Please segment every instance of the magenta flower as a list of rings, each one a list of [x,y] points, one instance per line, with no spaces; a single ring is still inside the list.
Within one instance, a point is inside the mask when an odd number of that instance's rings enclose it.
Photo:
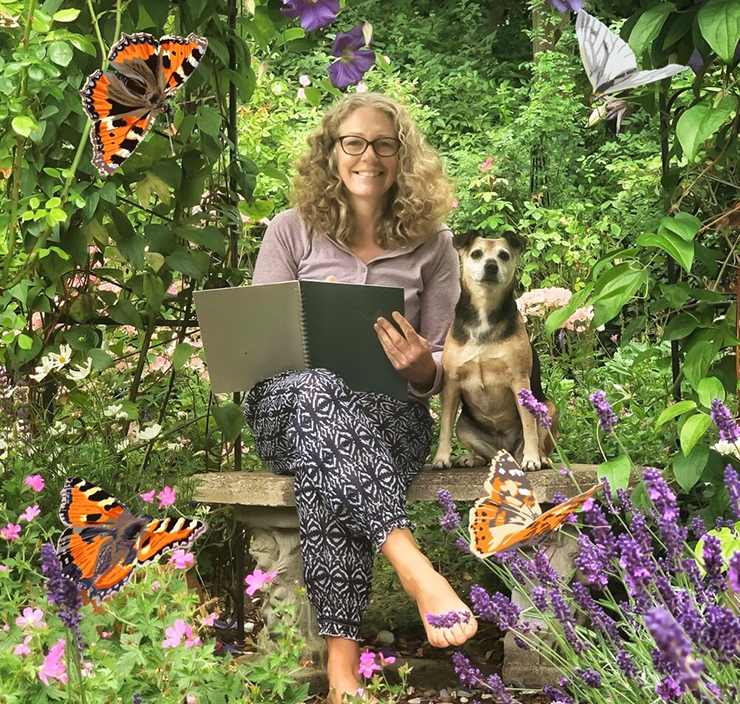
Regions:
[[[24,479],[24,483],[32,488],[35,492],[39,492],[44,489],[45,484],[43,478],[39,473],[34,475],[28,476]]]
[[[266,573],[258,568],[251,574],[246,576],[245,582],[249,587],[245,590],[247,595],[252,596],[257,591],[263,589],[265,585],[272,581],[278,574],[277,570],[267,573]]]
[[[359,50],[366,45],[363,33],[363,25],[359,24],[352,28],[349,32],[337,34],[332,47],[332,55],[340,58],[327,68],[332,85],[337,88],[342,88],[359,83],[362,78],[375,61],[375,53],[370,50]]]
[[[8,566],[4,564],[0,564],[0,573],[9,571],[9,567]]]
[[[335,20],[340,10],[339,0],[283,0],[285,7],[281,8],[281,12],[288,17],[292,19],[300,18],[301,27],[307,32],[314,31],[329,24]]]
[[[382,652],[378,654],[381,666],[389,665],[394,663],[396,661],[396,657],[392,655],[384,656]]]
[[[213,627],[215,624],[216,619],[217,621],[217,616],[216,612],[213,612],[203,617],[200,620],[201,625],[209,627]]]
[[[140,494],[140,497],[144,502],[149,503],[154,503],[155,490],[154,489],[150,491],[143,493]]]
[[[57,679],[64,683],[67,683],[66,664],[64,657],[66,642],[64,638],[60,638],[54,646],[53,645],[39,670],[39,677],[46,686],[50,685],[49,678],[53,679]]]
[[[183,549],[177,549],[170,558],[170,563],[175,565],[177,569],[186,569],[193,566],[194,562],[194,557],[193,553],[184,551]]]
[[[14,654],[20,657],[23,657],[31,653],[29,646],[32,637],[33,636],[29,635],[24,638],[24,641],[21,643],[16,645],[13,650]]]
[[[40,509],[38,505],[33,505],[28,507],[27,507],[23,514],[20,515],[19,520],[28,522],[32,522],[32,521],[41,514]]]
[[[30,607],[26,607],[23,611],[23,615],[16,618],[15,624],[26,630],[33,628],[41,628],[46,626],[46,624],[43,620],[44,612],[40,609],[34,609]]]
[[[172,627],[168,627],[166,630],[167,639],[162,642],[162,648],[173,648],[178,647],[181,643],[184,636],[187,639],[192,639],[193,635],[192,628],[181,619],[177,619]]]
[[[376,662],[376,656],[373,652],[365,651],[361,654],[360,661],[360,665],[357,672],[367,678],[373,677],[373,672],[381,670],[381,665]]]
[[[169,486],[165,486],[164,489],[157,494],[157,498],[160,498],[159,508],[163,508],[168,506],[174,504],[176,500],[176,491]]]
[[[7,540],[18,540],[21,530],[21,526],[20,525],[9,522],[6,527],[0,530],[0,536]]]

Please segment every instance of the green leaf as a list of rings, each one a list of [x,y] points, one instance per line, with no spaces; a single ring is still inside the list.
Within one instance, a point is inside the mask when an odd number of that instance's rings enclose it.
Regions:
[[[181,343],[176,348],[173,355],[173,364],[176,371],[180,370],[190,359],[195,351],[194,347],[188,343]]]
[[[673,459],[673,469],[674,475],[678,483],[685,492],[689,492],[699,479],[707,463],[709,456],[709,446],[705,444],[700,445],[696,445],[687,456],[679,452]]]
[[[12,126],[15,132],[24,137],[28,137],[38,126],[36,122],[32,117],[24,115],[14,117],[12,121]]]
[[[150,311],[158,311],[162,303],[165,291],[163,282],[157,275],[150,273],[144,274],[143,289],[147,305]]]
[[[667,230],[678,235],[688,242],[692,241],[701,228],[701,221],[693,215],[688,213],[679,212],[675,216],[662,218],[658,232],[661,233]]]
[[[74,21],[80,14],[80,9],[67,9],[61,10],[57,12],[53,15],[53,20],[58,22],[62,22],[66,23]]]
[[[545,324],[545,333],[550,336],[554,331],[559,329],[565,322],[586,299],[593,288],[593,283],[589,283],[586,287],[571,297],[569,304],[563,309],[552,312],[548,317]]]
[[[625,453],[616,458],[602,463],[597,468],[597,475],[599,480],[605,479],[609,481],[610,487],[613,492],[620,488],[623,489],[628,489],[632,465],[630,459]]]
[[[594,314],[591,324],[592,329],[604,324],[618,315],[622,309],[632,298],[638,289],[642,287],[647,279],[648,271],[640,265],[636,266],[634,262],[630,262],[625,265],[619,265],[603,274],[596,283],[591,301],[594,307]]]
[[[681,369],[692,388],[697,389],[700,382],[706,377],[710,367],[719,352],[721,345],[721,340],[701,340],[691,346],[687,352]]]
[[[637,238],[637,244],[643,246],[648,246],[657,247],[665,251],[688,272],[690,272],[694,256],[694,247],[693,242],[688,242],[680,236],[666,230],[661,233],[644,233]]]
[[[663,336],[662,340],[668,340],[683,339],[692,333],[699,325],[699,320],[694,316],[688,313],[679,313],[672,317],[664,330]]]
[[[117,248],[121,255],[134,269],[139,270],[143,269],[145,265],[144,255],[145,251],[145,241],[142,236],[136,235],[134,236],[121,238],[116,244]]]
[[[680,435],[680,442],[682,451],[684,456],[688,456],[696,444],[705,433],[712,423],[710,416],[702,412],[699,412],[688,418],[681,428]]]
[[[166,262],[169,267],[174,270],[197,279],[204,277],[207,272],[210,260],[209,256],[206,252],[177,251],[166,257]]]
[[[223,432],[224,438],[227,442],[232,443],[235,441],[244,425],[244,416],[241,408],[232,402],[229,402],[219,406],[214,405],[212,408],[214,418],[219,428]]]
[[[265,166],[261,167],[261,172],[268,177],[276,179],[281,181],[290,186],[291,181],[285,172],[275,167],[270,165]]]
[[[140,313],[131,302],[125,299],[120,299],[113,305],[108,308],[108,313],[111,318],[117,322],[124,325],[131,325],[139,329],[143,329],[143,322]]]
[[[114,361],[110,354],[98,348],[93,348],[86,351],[86,353],[92,360],[92,368],[98,370],[106,369],[114,365]]]
[[[714,134],[728,119],[734,112],[737,106],[737,99],[733,96],[726,96],[717,107],[701,104],[695,105],[682,113],[676,125],[676,135],[688,160],[692,161],[696,156],[706,140]]]
[[[675,10],[673,3],[662,3],[642,13],[635,24],[629,36],[629,44],[637,57],[640,57],[642,54],[659,34],[669,14]]]
[[[67,44],[61,41],[57,41],[48,46],[47,51],[49,59],[56,64],[64,67],[68,66],[72,59],[74,54],[73,49]]]
[[[668,421],[681,415],[686,412],[697,408],[696,402],[692,400],[684,400],[669,406],[659,415],[655,426],[656,430],[666,423]]]
[[[715,377],[705,377],[699,382],[696,390],[698,394],[701,405],[707,408],[711,408],[711,401],[716,398],[721,401],[725,401],[725,388],[721,381]]]
[[[181,237],[187,240],[203,246],[217,253],[223,257],[226,249],[226,241],[224,235],[218,228],[211,226],[202,227],[197,227],[190,225],[185,225],[177,228],[175,232],[177,236]]]
[[[320,91],[316,88],[312,86],[309,86],[304,88],[306,98],[310,104],[314,107],[318,107],[321,103],[323,97]]]
[[[736,47],[740,38],[740,4],[735,0],[711,0],[700,9],[698,15],[698,24],[703,36],[714,51],[728,64],[732,63]]]
[[[32,349],[33,345],[33,338],[23,333],[17,336],[17,344],[20,349],[24,350],[28,350]]]
[[[202,105],[198,107],[196,115],[196,122],[198,126],[204,133],[213,137],[218,137],[222,121],[220,113],[214,109]]]

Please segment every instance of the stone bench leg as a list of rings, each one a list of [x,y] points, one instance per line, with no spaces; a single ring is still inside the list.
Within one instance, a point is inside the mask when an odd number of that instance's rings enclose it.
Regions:
[[[282,604],[295,604],[295,623],[306,644],[304,659],[310,659],[315,666],[322,667],[326,662],[326,646],[324,638],[319,635],[314,612],[306,597],[300,548],[298,518],[294,507],[256,507],[236,506],[235,519],[249,524],[253,536],[249,550],[257,565],[264,572],[270,572],[277,569],[278,575],[263,595],[261,611],[268,634],[273,632],[273,627],[280,616],[275,611],[276,606]]]
[[[504,638],[504,658],[502,676],[505,683],[518,686],[539,688],[545,685],[555,685],[563,673],[553,667],[547,660],[540,656],[535,647],[530,650],[525,650],[518,647],[514,640],[514,636],[510,631]],[[572,536],[565,535],[561,531],[554,543],[547,551],[551,566],[559,575],[570,578],[576,570],[574,561],[579,551],[578,545]],[[512,602],[522,609],[528,608],[531,604],[529,597],[522,592],[516,590],[512,595]],[[534,619],[528,619],[534,629],[538,623],[543,628],[538,637],[547,641],[548,637],[545,624]]]

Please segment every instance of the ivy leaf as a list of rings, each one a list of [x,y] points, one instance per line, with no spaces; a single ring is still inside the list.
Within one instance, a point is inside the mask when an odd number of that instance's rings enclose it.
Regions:
[[[695,105],[682,113],[676,125],[676,135],[688,160],[691,161],[695,158],[705,141],[711,137],[727,120],[734,112],[737,106],[737,99],[733,96],[727,96],[715,107],[701,104]]]
[[[711,47],[728,65],[733,61],[735,49],[740,39],[740,4],[735,0],[711,0],[700,9],[698,15],[698,24],[703,36]]]

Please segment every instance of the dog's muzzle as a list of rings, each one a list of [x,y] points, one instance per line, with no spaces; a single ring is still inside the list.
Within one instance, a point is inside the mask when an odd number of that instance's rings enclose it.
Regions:
[[[487,261],[484,267],[483,275],[481,281],[485,282],[489,282],[498,283],[498,274],[499,270],[498,265],[496,261]]]

